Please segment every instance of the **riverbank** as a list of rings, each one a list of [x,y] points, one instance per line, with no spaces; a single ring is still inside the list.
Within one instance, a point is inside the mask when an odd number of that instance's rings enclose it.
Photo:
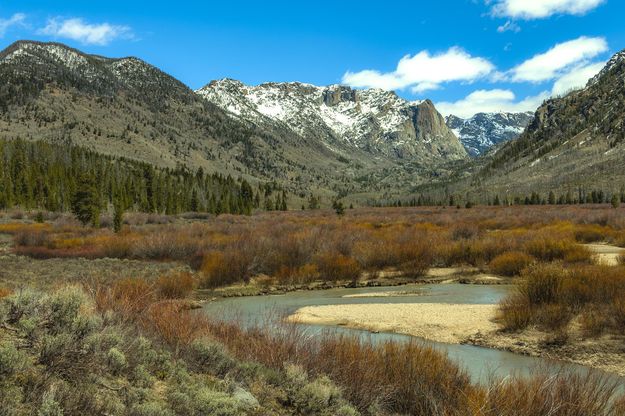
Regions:
[[[385,270],[374,273],[364,273],[359,281],[339,281],[335,282],[327,281],[318,281],[302,284],[278,285],[267,283],[266,279],[260,278],[252,279],[249,284],[237,284],[211,290],[196,290],[196,299],[204,300],[220,298],[275,295],[301,291],[309,291],[339,289],[353,289],[379,287],[422,286],[430,284],[451,284],[456,283],[472,285],[502,285],[511,284],[514,279],[482,273],[477,267],[455,267],[453,268],[432,268],[422,277],[408,277],[392,269]]]
[[[532,328],[523,332],[509,333],[498,331],[473,335],[466,339],[464,343],[477,346],[491,348],[519,354],[569,362],[593,368],[625,377],[625,338],[621,336],[605,336],[594,339],[584,338],[575,331],[570,331],[567,340],[559,340],[554,334],[546,333]]]
[[[517,354],[569,362],[593,368],[625,377],[625,354],[623,350],[624,337],[606,336],[596,339],[586,339],[572,327],[566,340],[555,335],[532,329],[521,332],[502,332],[496,322],[498,305],[424,303],[352,304],[313,306],[300,308],[286,319],[290,322],[317,325],[338,326],[366,330],[373,332],[387,332],[414,336],[432,341],[450,344],[465,344],[511,352]]]

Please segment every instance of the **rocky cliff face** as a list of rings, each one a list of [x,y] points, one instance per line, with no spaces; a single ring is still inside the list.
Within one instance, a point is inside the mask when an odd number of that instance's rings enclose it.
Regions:
[[[399,97],[395,93],[379,90],[357,90],[337,85],[322,87],[299,83],[268,83],[257,86],[247,86],[237,81],[226,79],[212,82],[196,92],[202,97],[232,114],[233,116],[260,124],[281,123],[304,137],[314,137],[329,147],[346,144],[371,153],[396,159],[434,161],[456,160],[466,157],[466,152],[459,141],[446,125],[445,121],[435,108],[431,101],[409,102]]]
[[[520,136],[533,118],[534,114],[530,112],[522,113],[479,113],[468,119],[464,119],[451,115],[446,118],[447,125],[461,141],[470,155],[475,157],[487,152],[490,148],[500,143],[514,139]]]

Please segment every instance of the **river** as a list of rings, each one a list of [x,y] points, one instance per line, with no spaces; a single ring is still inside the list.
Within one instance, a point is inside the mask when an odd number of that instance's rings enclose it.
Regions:
[[[511,287],[502,285],[480,285],[441,284],[433,285],[347,289],[337,289],[293,292],[281,295],[224,298],[205,304],[204,309],[208,314],[226,319],[236,319],[248,325],[252,325],[261,321],[269,314],[273,316],[286,316],[305,306],[353,304],[434,303],[465,304],[496,304],[508,293]],[[468,371],[474,381],[484,381],[489,375],[504,376],[515,374],[527,375],[537,367],[551,367],[555,369],[563,365],[581,371],[587,371],[586,367],[573,364],[564,364],[543,358],[525,356],[493,349],[473,346],[439,343],[417,338],[422,343],[442,351]],[[374,342],[389,340],[405,341],[416,339],[410,336],[391,333],[376,333],[337,326],[333,327],[337,332],[355,335]],[[348,295],[401,291],[419,291],[414,295],[395,297],[342,297]],[[325,326],[302,324],[311,334],[317,334],[329,328]]]

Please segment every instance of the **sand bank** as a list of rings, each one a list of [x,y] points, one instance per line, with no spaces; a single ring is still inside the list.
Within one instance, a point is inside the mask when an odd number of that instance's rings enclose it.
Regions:
[[[327,325],[337,325],[373,331],[401,333],[415,336],[439,342],[452,343],[461,343],[471,336],[493,332],[497,330],[497,325],[491,320],[495,317],[497,305],[449,304],[412,304],[384,304],[338,305],[314,306],[301,308],[287,319],[292,322]]]

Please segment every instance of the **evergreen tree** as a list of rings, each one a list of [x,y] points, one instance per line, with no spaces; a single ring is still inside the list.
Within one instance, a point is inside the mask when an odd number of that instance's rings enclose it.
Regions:
[[[281,204],[280,208],[282,211],[286,211],[288,210],[287,203],[287,198],[285,190],[284,192],[283,190],[281,200]]]
[[[549,194],[548,199],[548,204],[551,205],[555,205],[556,203],[556,197],[553,191],[552,190]]]
[[[332,207],[335,211],[338,216],[343,216],[345,213],[345,209],[344,205],[341,201],[337,200],[335,200],[332,205]]]
[[[616,209],[617,208],[620,206],[620,199],[618,195],[616,194],[615,193],[612,197],[611,201],[612,207]]]
[[[115,202],[114,206],[113,221],[113,229],[115,233],[121,232],[123,225],[124,205],[119,197]]]
[[[95,227],[99,226],[100,206],[101,208],[100,197],[95,182],[94,178],[88,175],[84,175],[79,180],[77,189],[72,198],[71,204],[72,212],[83,225],[87,225],[89,224]]]
[[[319,198],[318,198],[311,194],[308,200],[308,209],[313,210],[319,209],[320,207],[320,203]]]

